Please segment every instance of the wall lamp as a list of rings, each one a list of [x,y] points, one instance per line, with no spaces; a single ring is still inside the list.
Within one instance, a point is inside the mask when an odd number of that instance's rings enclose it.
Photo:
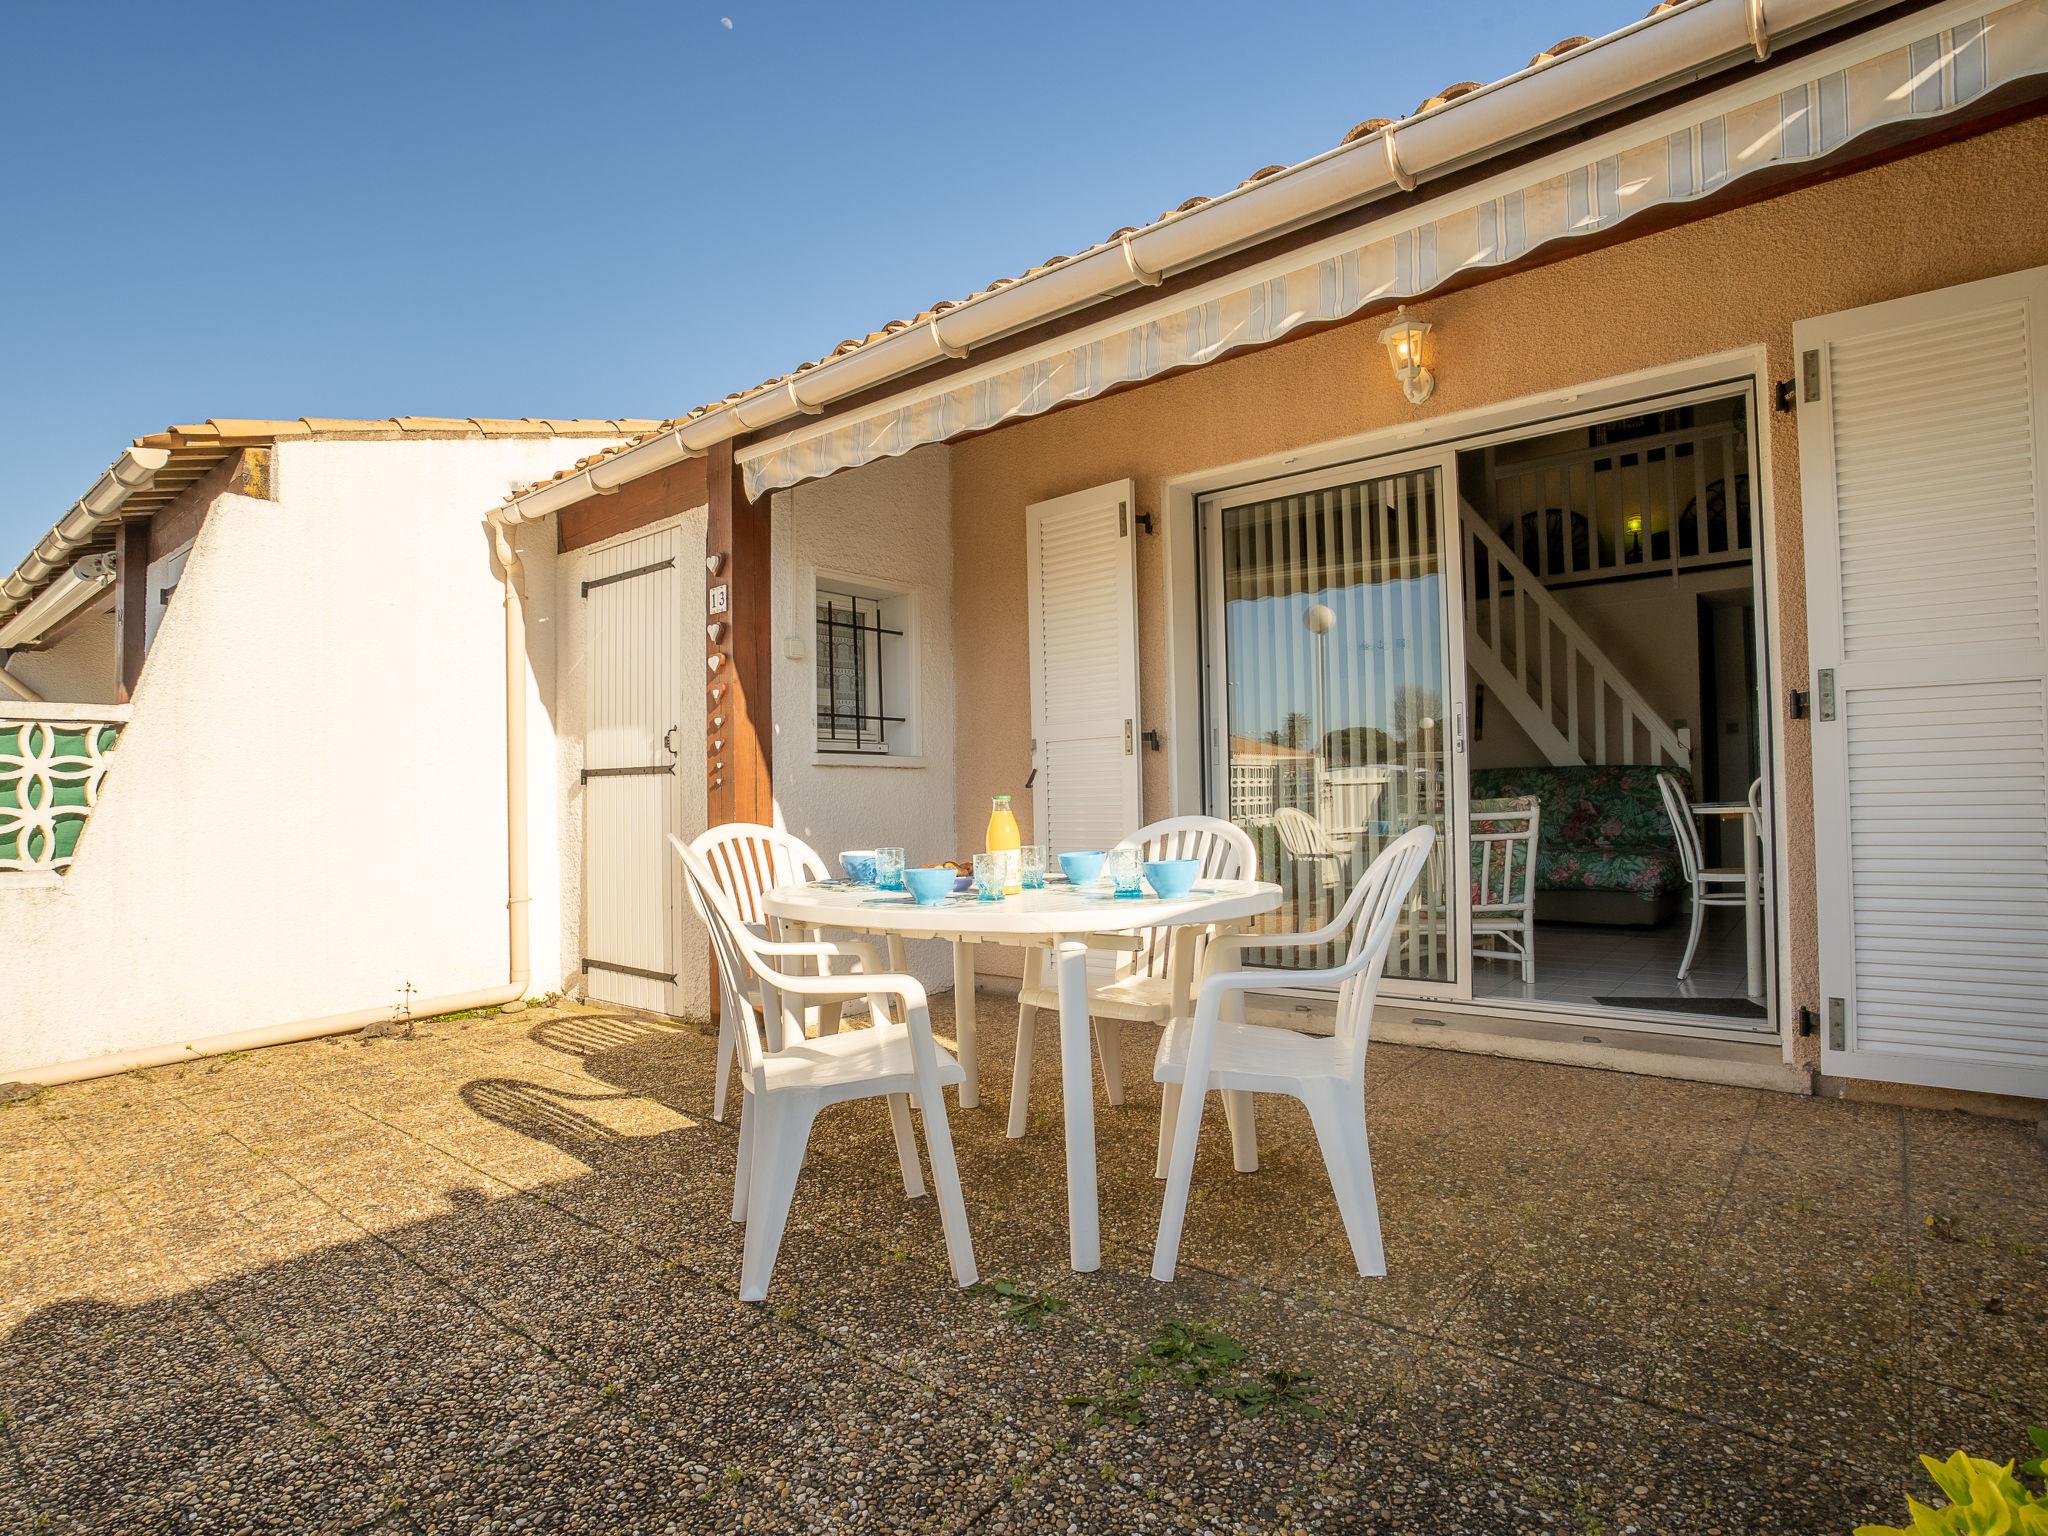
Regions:
[[[1432,328],[1429,323],[1412,318],[1403,304],[1398,308],[1395,317],[1380,333],[1380,343],[1387,348],[1396,378],[1401,384],[1406,399],[1413,405],[1420,405],[1431,397],[1436,382],[1433,372],[1425,363],[1425,341]]]

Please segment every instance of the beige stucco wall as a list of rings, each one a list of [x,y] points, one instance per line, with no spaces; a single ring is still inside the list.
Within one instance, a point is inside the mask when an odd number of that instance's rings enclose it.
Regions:
[[[13,653],[7,665],[10,672],[49,701],[73,703],[114,703],[118,692],[118,659],[112,588],[93,603],[93,610],[77,618],[51,646],[41,651],[21,650]],[[0,690],[0,706],[13,695]]]
[[[1022,516],[1026,504],[1126,476],[1135,479],[1140,509],[1160,515],[1163,481],[1255,457],[1764,343],[1772,378],[1792,376],[1794,321],[2048,262],[2048,199],[2018,195],[2048,172],[2048,122],[2036,120],[1417,305],[1434,325],[1439,389],[1424,408],[1408,407],[1392,380],[1373,317],[1028,421],[955,446],[953,474],[957,614],[955,663],[963,702],[958,740],[960,835],[964,847],[980,832],[972,813],[990,792],[1020,787],[1029,768]],[[1800,685],[1807,671],[1796,428],[1789,414],[1766,418],[1779,599],[1780,689]],[[1791,988],[1794,1005],[1813,1005],[1817,991],[1808,728],[1779,720],[1786,744]],[[1145,725],[1168,725],[1160,539],[1138,545]],[[1145,759],[1147,814],[1160,814],[1168,802],[1167,756],[1153,753]]]

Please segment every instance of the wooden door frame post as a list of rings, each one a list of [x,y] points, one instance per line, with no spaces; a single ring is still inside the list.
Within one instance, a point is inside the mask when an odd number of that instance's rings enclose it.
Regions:
[[[125,704],[131,702],[143,668],[149,599],[147,585],[152,525],[148,519],[122,520],[116,531],[115,568],[116,572],[115,605],[117,670],[116,702]]]
[[[772,544],[768,501],[750,502],[729,442],[710,449],[707,476],[706,560],[707,666],[706,705],[707,822],[711,825],[733,822],[773,823],[772,600]],[[716,612],[722,591],[726,609]]]
[[[706,820],[710,827],[737,821],[774,825],[772,679],[772,540],[768,501],[749,501],[730,442],[721,442],[707,452],[705,552],[706,586]],[[721,987],[715,950],[709,968],[711,1018],[719,1017]]]

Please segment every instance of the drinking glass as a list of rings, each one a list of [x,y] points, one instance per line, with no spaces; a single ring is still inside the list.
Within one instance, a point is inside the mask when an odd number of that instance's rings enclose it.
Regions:
[[[1047,880],[1048,850],[1046,845],[1022,845],[1020,852],[1022,886],[1026,889],[1037,889],[1045,887]]]
[[[876,849],[875,862],[875,880],[877,888],[884,890],[899,891],[905,888],[903,873],[905,865],[905,849],[901,847],[884,847]]]
[[[1142,874],[1143,860],[1139,849],[1132,847],[1122,847],[1110,851],[1107,860],[1107,869],[1112,882],[1115,896],[1119,898],[1132,898],[1142,895]]]
[[[1002,899],[1006,872],[1006,859],[1001,853],[983,852],[973,856],[973,879],[978,899],[985,901],[998,901]]]

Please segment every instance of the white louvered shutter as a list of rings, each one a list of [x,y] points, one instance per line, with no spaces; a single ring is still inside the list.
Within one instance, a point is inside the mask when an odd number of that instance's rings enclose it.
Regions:
[[[1132,485],[1122,481],[1026,508],[1027,590],[1032,697],[1034,838],[1058,852],[1110,847],[1140,824],[1141,778],[1137,748],[1139,697]]]
[[[1795,327],[1813,697],[1814,781],[1825,1071],[1834,1075],[2048,1097],[2048,620],[2044,620],[2043,448],[2048,442],[2048,267],[1803,322]]]

